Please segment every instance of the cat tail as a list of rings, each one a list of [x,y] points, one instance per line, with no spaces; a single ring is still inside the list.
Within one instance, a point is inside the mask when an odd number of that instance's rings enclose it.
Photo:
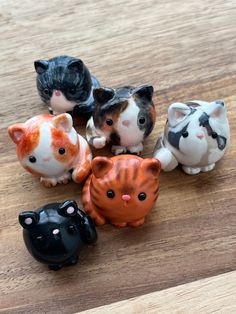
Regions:
[[[91,117],[88,121],[86,127],[86,138],[89,144],[93,146],[98,149],[103,148],[106,144],[106,137],[104,136],[99,135],[95,127],[93,117]]]
[[[178,163],[178,162],[174,156],[171,152],[167,147],[165,147],[163,140],[163,134],[162,134],[157,141],[156,145],[154,149],[153,157],[159,160],[161,164],[161,169],[165,171],[170,171],[177,167]]]
[[[86,179],[89,174],[91,170],[91,166],[92,154],[89,146],[87,142],[83,137],[78,134],[80,146],[80,156],[77,164],[73,172],[72,171],[72,176],[73,180],[77,183],[80,183]]]

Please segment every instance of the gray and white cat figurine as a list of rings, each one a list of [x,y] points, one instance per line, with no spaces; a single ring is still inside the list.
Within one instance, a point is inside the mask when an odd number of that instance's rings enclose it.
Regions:
[[[86,135],[88,142],[96,148],[99,149],[103,147],[108,143],[112,144],[112,152],[116,155],[128,152],[135,154],[140,154],[143,149],[143,141],[151,132],[155,124],[156,114],[155,107],[152,101],[153,91],[153,87],[150,85],[143,85],[138,87],[126,86],[119,88],[115,90],[110,88],[95,88],[93,93],[96,105],[92,116],[88,121],[86,129]]]
[[[154,157],[160,160],[163,171],[171,171],[180,163],[184,172],[191,175],[212,170],[215,166],[215,163],[221,159],[229,145],[230,133],[226,107],[223,100],[217,100],[213,102],[199,101],[193,101],[186,103],[173,103],[168,110],[168,118],[165,127],[164,133],[158,140],[154,152]]]
[[[38,60],[34,62],[35,69],[37,73],[37,86],[38,92],[43,102],[45,102],[48,107],[50,113],[58,114],[75,111],[78,115],[91,114],[94,108],[93,88],[101,86],[98,81],[93,75],[91,75],[88,69],[81,59],[68,56],[61,56],[46,60]]]

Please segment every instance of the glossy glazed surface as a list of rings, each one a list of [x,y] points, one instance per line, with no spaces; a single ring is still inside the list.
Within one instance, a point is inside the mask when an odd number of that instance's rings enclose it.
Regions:
[[[110,158],[102,157],[96,157],[92,162],[92,174],[87,180],[83,190],[82,200],[85,211],[90,214],[98,225],[104,224],[106,220],[119,227],[123,227],[127,225],[136,227],[141,225],[145,222],[145,217],[153,207],[158,196],[160,164],[157,160],[150,158],[142,159],[141,157],[129,155],[121,155]]]
[[[36,211],[27,211],[19,214],[19,222],[23,228],[23,236],[26,247],[32,256],[40,262],[48,264],[51,269],[56,270],[60,269],[64,265],[72,265],[77,263],[78,257],[78,253],[81,249],[83,245],[95,243],[97,238],[96,230],[90,217],[88,216],[79,209],[75,201],[64,201],[66,202],[48,204],[40,208]]]
[[[22,166],[29,172],[36,176],[40,177],[40,180],[44,186],[49,187],[54,186],[58,183],[66,184],[71,178],[78,183],[82,182],[90,172],[90,163],[92,156],[89,146],[85,139],[76,132],[72,125],[72,119],[70,115],[66,113],[56,116],[48,114],[35,116],[24,123],[20,123],[13,125],[8,128],[8,132],[11,138],[16,143],[16,150],[18,158]]]
[[[230,133],[225,102],[220,99],[211,103],[203,101],[193,101],[186,103],[175,103],[170,106],[168,110],[168,117],[164,132],[158,141],[153,156],[161,161],[162,169],[166,171],[172,170],[181,163],[183,171],[189,174],[196,174],[200,172],[206,172],[211,170],[215,167],[215,163],[221,159],[229,145]]]

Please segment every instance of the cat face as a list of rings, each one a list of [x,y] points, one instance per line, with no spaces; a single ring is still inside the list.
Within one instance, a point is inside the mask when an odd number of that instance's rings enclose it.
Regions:
[[[215,162],[218,158],[225,151],[229,138],[229,129],[225,105],[223,101],[217,101],[210,103],[198,101],[186,104],[178,103],[173,104],[169,107],[168,114],[168,121],[166,126],[165,135],[170,145],[175,149],[175,153],[179,155],[178,159],[180,163],[189,164],[189,162],[194,164],[204,159],[207,159],[208,155],[214,152],[216,160],[211,162]]]
[[[28,249],[29,249],[34,257],[42,261],[49,263],[58,263],[66,261],[71,256],[76,253],[82,243],[80,235],[80,225],[81,223],[80,218],[77,213],[77,204],[73,201],[66,201],[62,203],[49,204],[34,213],[34,211],[22,212],[19,216],[19,222],[24,229],[24,240]]]
[[[125,145],[123,146],[135,145],[143,140],[143,138],[149,135],[154,126],[156,116],[154,104],[152,103],[153,87],[149,85],[145,85],[137,88],[127,87],[118,88],[116,91],[108,88],[100,88],[94,90],[94,97],[96,105],[93,117],[95,127],[103,132],[110,143],[117,145]]]
[[[130,155],[121,155],[110,158],[102,157],[96,157],[92,162],[92,173],[90,188],[91,200],[99,209],[101,214],[109,220],[119,222],[129,222],[144,217],[152,208],[158,196],[159,181],[160,163],[155,159],[147,158],[146,160],[139,157]]]
[[[17,153],[19,160],[24,168],[31,173],[35,175],[47,177],[53,176],[57,176],[71,169],[73,165],[73,162],[79,153],[78,136],[72,125],[72,117],[68,114],[62,114],[55,117],[51,115],[39,115],[27,121],[23,124],[17,124],[9,127],[8,130],[10,136],[17,146]]]
[[[81,60],[67,56],[61,56],[46,60],[39,60],[34,62],[35,69],[37,73],[37,86],[39,94],[42,100],[50,107],[52,111],[58,114],[63,112],[72,111],[76,104],[79,106],[81,111],[91,110],[81,103],[85,102],[89,98],[92,86],[91,76],[87,68]]]

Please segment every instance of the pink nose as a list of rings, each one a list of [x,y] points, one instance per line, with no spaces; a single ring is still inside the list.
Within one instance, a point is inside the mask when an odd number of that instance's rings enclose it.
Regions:
[[[55,91],[55,96],[60,96],[61,94],[62,93],[58,90]]]
[[[205,136],[204,135],[203,133],[198,133],[200,134],[196,134],[196,137],[200,139],[201,139]]]
[[[123,201],[128,201],[132,198],[131,197],[130,195],[122,195],[122,197],[121,197]]]
[[[127,127],[129,127],[130,123],[130,121],[128,120],[124,120],[123,122],[122,120],[122,125],[123,125]]]
[[[42,157],[43,161],[50,161],[50,157],[43,157],[43,159]]]

